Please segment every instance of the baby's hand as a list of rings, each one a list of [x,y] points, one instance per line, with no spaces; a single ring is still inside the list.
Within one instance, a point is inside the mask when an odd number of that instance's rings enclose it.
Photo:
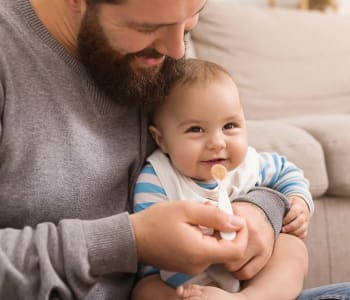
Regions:
[[[304,239],[307,235],[308,226],[310,221],[310,214],[308,206],[305,201],[305,200],[300,197],[296,196],[289,196],[288,199],[291,205],[290,211],[288,213],[284,218],[283,223],[282,232],[292,234],[302,239]]]

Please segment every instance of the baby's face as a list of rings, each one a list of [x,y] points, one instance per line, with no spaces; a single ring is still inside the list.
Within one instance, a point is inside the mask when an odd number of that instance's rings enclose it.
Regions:
[[[243,160],[247,151],[247,143],[246,126],[243,111],[240,103],[237,89],[231,78],[225,76],[213,82],[193,85],[177,86],[168,97],[158,120],[158,129],[161,135],[160,143],[161,149],[169,155],[174,166],[183,174],[196,180],[209,181],[213,180],[210,170],[214,164],[222,164],[230,171],[237,167]]]

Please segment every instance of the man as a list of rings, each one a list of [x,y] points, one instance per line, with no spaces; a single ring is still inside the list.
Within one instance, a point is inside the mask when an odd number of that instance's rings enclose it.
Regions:
[[[144,108],[151,102],[163,97],[175,76],[181,76],[181,59],[184,55],[184,33],[195,26],[200,10],[205,6],[205,0],[121,0],[119,4],[111,0],[2,0],[0,6],[0,105],[1,109],[0,184],[0,299],[128,299],[133,283],[138,262],[189,273],[198,273],[214,262],[225,262],[241,278],[250,278],[262,268],[271,255],[274,240],[272,227],[259,208],[247,203],[237,203],[234,210],[248,221],[238,217],[231,218],[211,207],[184,202],[166,205],[157,205],[141,213],[129,216],[131,193],[134,181],[145,156],[152,149],[147,134],[147,115]],[[232,243],[209,237],[204,238],[196,228],[197,223],[222,231],[238,230],[237,239]],[[241,201],[259,202],[261,197],[268,197],[276,202],[271,207],[278,207],[276,220],[283,217],[284,205],[278,196],[266,191],[254,191]],[[270,216],[275,232],[281,225]],[[160,226],[162,231],[152,229]]]

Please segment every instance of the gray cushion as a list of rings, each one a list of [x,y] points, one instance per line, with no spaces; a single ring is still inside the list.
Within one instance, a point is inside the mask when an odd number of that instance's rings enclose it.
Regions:
[[[346,114],[341,115],[305,116],[297,117],[286,119],[287,122],[298,126],[304,129],[312,135],[322,146],[325,156],[325,160],[328,174],[329,186],[328,194],[338,196],[350,196],[350,136],[349,132],[350,124],[350,115]]]
[[[249,143],[259,151],[273,151],[286,156],[286,158],[294,163],[304,171],[305,176],[310,182],[310,189],[313,197],[318,197],[322,195],[327,191],[328,185],[328,181],[323,150],[319,142],[308,133],[302,129],[288,124],[276,121],[268,121],[263,120],[259,121],[248,121],[247,123]]]
[[[350,243],[348,243],[350,223],[350,203],[349,198],[331,197],[323,197],[315,202],[315,213],[312,218],[306,243],[309,254],[309,268],[308,275],[304,284],[305,287],[313,287],[326,284],[349,281]]]

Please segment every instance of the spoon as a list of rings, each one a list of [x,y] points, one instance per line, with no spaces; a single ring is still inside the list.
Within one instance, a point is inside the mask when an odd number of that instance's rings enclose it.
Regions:
[[[228,172],[224,165],[218,164],[214,164],[211,169],[211,173],[214,179],[217,181],[218,185],[218,207],[222,210],[228,214],[233,215],[233,211],[230,199],[229,198],[227,191],[223,185],[223,181],[227,175]],[[229,240],[233,240],[236,236],[236,232],[220,232],[220,235],[222,239]]]

